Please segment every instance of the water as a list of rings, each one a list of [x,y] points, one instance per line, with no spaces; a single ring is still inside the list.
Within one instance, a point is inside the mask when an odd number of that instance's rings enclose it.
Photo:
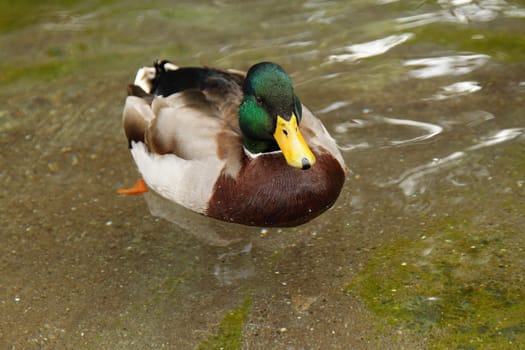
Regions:
[[[297,2],[268,1],[156,2],[144,6],[127,1],[99,2],[50,1],[45,4],[0,4],[0,93],[1,177],[0,286],[0,347],[11,349],[186,349],[214,347],[257,349],[418,349],[435,348],[476,349],[525,347],[524,230],[525,152],[525,78],[524,3],[519,1],[442,1],[431,2],[411,1]],[[180,65],[202,64],[243,69],[260,60],[277,61],[290,72],[298,95],[323,121],[340,146],[351,172],[335,207],[307,225],[289,229],[252,228],[220,223],[164,204],[157,196],[122,197],[115,194],[117,188],[130,185],[137,177],[120,123],[126,85],[133,79],[136,69],[158,58],[170,58]]]

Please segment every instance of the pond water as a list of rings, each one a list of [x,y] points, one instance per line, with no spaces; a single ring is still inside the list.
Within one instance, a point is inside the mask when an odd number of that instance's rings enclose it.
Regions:
[[[1,224],[0,243],[0,349],[480,349],[525,347],[525,35],[525,2],[500,0],[362,1],[154,1],[140,6],[133,1],[51,1],[37,5],[28,1],[0,2],[0,180]],[[205,65],[245,69],[262,59],[279,63],[291,74],[298,96],[321,119],[337,141],[351,171],[336,206],[310,223],[290,229],[267,229],[225,224],[168,205],[154,195],[128,197],[116,195],[117,188],[131,185],[137,176],[120,123],[127,84],[131,82],[137,69],[159,58],[172,59],[177,65]]]

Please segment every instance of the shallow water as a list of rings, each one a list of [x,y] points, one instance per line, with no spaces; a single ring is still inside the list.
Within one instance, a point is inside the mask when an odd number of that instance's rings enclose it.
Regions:
[[[296,349],[476,349],[525,347],[525,254],[524,250],[525,144],[525,4],[520,1],[445,1],[259,2],[158,1],[140,6],[131,1],[50,1],[45,5],[0,3],[0,139],[1,217],[0,246],[0,349],[191,349],[195,348]],[[223,224],[168,205],[156,196],[120,197],[114,192],[137,178],[120,123],[126,88],[137,68],[159,58],[168,58],[180,65],[202,64],[243,69],[260,60],[277,61],[290,72],[300,99],[321,118],[340,146],[351,172],[334,208],[306,225],[289,229],[265,229]]]

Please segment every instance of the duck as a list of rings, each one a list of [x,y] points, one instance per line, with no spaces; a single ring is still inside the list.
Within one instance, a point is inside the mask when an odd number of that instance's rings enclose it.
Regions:
[[[280,65],[272,62],[259,62],[250,67],[247,72],[234,69],[224,69],[201,66],[179,67],[169,60],[155,61],[153,67],[143,67],[138,70],[134,83],[129,85],[123,111],[123,126],[131,154],[140,174],[139,180],[133,187],[120,189],[120,194],[139,194],[151,190],[170,201],[208,217],[239,224],[263,227],[292,227],[306,223],[332,207],[342,190],[348,170],[336,143],[322,123],[301,102],[295,93],[291,78]]]

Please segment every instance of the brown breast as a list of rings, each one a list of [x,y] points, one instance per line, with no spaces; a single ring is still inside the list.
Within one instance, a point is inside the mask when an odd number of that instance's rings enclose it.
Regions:
[[[232,178],[223,170],[216,183],[205,215],[226,221],[249,225],[268,227],[274,226],[281,227],[300,225],[314,218],[332,206],[339,195],[345,179],[344,171],[338,162],[328,153],[316,154],[316,164],[308,170],[295,169],[287,165],[282,155],[278,153],[252,158],[245,157],[242,166],[236,179]]]

